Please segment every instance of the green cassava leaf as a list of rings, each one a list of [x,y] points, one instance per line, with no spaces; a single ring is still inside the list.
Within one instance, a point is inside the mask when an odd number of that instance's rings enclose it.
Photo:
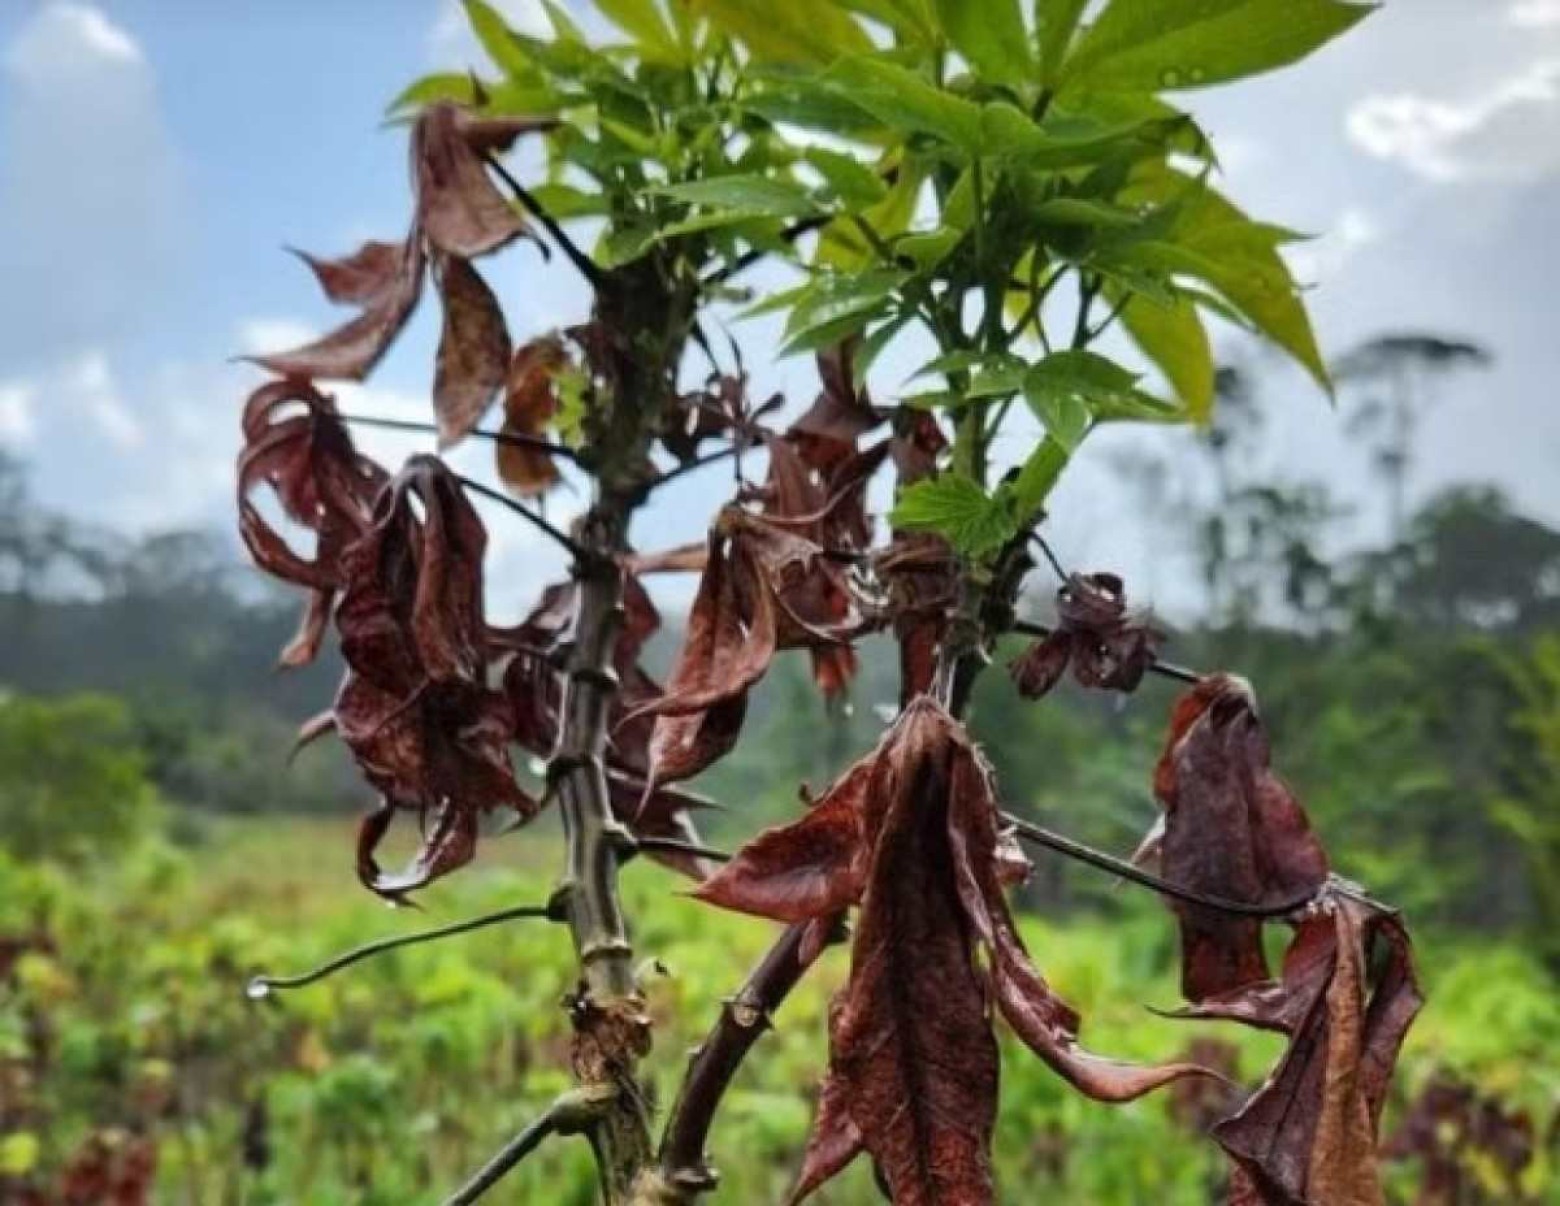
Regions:
[[[1137,389],[1137,376],[1104,356],[1084,350],[1059,351],[1032,365],[1024,375],[1022,388],[1026,402],[1045,425],[1048,436],[1069,452],[1076,448],[1094,419],[1163,419],[1178,414],[1175,408]]]
[[[496,8],[485,0],[462,0],[469,23],[478,42],[494,64],[507,74],[524,75],[533,69],[531,59],[523,49],[503,17]]]
[[[883,200],[854,215],[840,216],[821,230],[815,258],[816,264],[844,271],[859,271],[880,260],[876,249],[860,228],[864,223],[882,243],[891,244],[906,232],[915,215],[916,207],[924,185],[924,170],[919,163],[908,162],[901,165],[898,176]]]
[[[796,182],[755,174],[738,174],[655,187],[652,191],[696,206],[741,211],[750,215],[765,215],[777,217],[799,217],[815,212],[816,207],[808,190]]]
[[[871,368],[893,340],[914,317],[913,313],[905,313],[896,316],[866,334],[858,348],[852,364],[853,382],[857,388],[863,387]]]
[[[927,44],[935,41],[937,32],[935,19],[931,9],[932,0],[838,0],[841,7],[879,22],[899,35],[901,41],[913,44]]]
[[[936,13],[949,41],[985,81],[1016,88],[1031,80],[1035,73],[1034,53],[1019,5],[1019,0],[935,0]]]
[[[913,483],[901,492],[889,519],[895,529],[935,532],[945,538],[959,553],[978,559],[993,553],[1018,531],[1010,496],[1004,490],[991,497],[972,479],[957,472],[946,472],[936,477]]]
[[[883,124],[902,133],[930,135],[974,155],[981,147],[981,106],[940,88],[915,71],[878,58],[854,57],[841,60],[828,69],[824,80],[844,97]]]
[[[1250,220],[1241,210],[1209,186],[1163,165],[1143,169],[1125,199],[1155,203],[1177,199],[1176,218],[1164,238],[1125,247],[1119,253],[1120,262],[1153,272],[1191,277],[1208,284],[1264,335],[1303,365],[1323,388],[1331,392],[1331,383],[1298,289],[1277,248],[1294,237],[1291,231]]]
[[[1067,52],[1089,0],[1035,0],[1035,21],[1041,56],[1042,83],[1049,89],[1054,87]]]
[[[846,319],[860,318],[859,326],[863,326],[883,309],[896,289],[908,278],[906,273],[889,270],[877,270],[854,274],[819,277],[808,290],[793,303],[785,328],[788,346],[819,328],[831,327]]]
[[[1264,72],[1295,62],[1355,25],[1373,6],[1337,0],[1112,0],[1076,45],[1061,76],[1064,88],[1110,90],[1145,93],[1211,85]]]
[[[842,201],[853,207],[870,206],[882,200],[889,190],[880,175],[856,156],[822,147],[808,147],[804,155],[805,160],[817,170],[828,186]]]
[[[1139,224],[1141,217],[1132,211],[1101,200],[1081,197],[1058,197],[1041,203],[1029,211],[1033,220],[1043,225],[1076,226],[1090,228],[1108,227],[1113,228],[1133,227]]]
[[[542,182],[531,187],[530,191],[541,207],[553,217],[562,220],[590,216],[606,216],[609,212],[609,201],[603,193],[587,191],[561,182]]]
[[[679,62],[685,57],[677,37],[666,21],[655,0],[597,0],[597,6],[612,23],[633,37],[647,57],[670,62]]]
[[[893,246],[896,254],[910,257],[922,270],[933,268],[944,259],[963,239],[965,232],[945,226],[941,226],[933,230],[908,234],[894,241]]]
[[[1120,311],[1123,326],[1146,357],[1164,374],[1194,422],[1203,423],[1210,417],[1214,398],[1215,367],[1209,338],[1196,305],[1191,299],[1177,298],[1171,305],[1162,305],[1142,296],[1132,296]],[[1106,286],[1105,298],[1114,304],[1120,303],[1126,292],[1118,287]]]
[[[785,0],[784,4],[768,0],[690,0],[692,7],[707,16],[715,26],[743,43],[757,61],[822,66],[844,55],[867,53],[872,49],[872,42],[861,25],[832,0]]]
[[[464,105],[475,103],[477,83],[470,73],[439,72],[423,76],[405,88],[387,105],[387,113],[394,114],[420,108],[440,101],[451,101]]]

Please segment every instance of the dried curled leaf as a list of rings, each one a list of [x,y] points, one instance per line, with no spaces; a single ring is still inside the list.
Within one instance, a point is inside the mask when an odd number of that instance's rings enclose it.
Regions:
[[[453,103],[438,103],[423,110],[413,128],[411,147],[412,167],[417,193],[417,217],[420,228],[434,252],[467,259],[493,252],[527,231],[524,220],[494,185],[482,161],[483,155],[508,148],[523,133],[555,128],[556,120],[519,118],[478,118]]]
[[[894,633],[900,652],[901,705],[931,689],[938,651],[946,629],[951,608],[957,603],[959,586],[959,564],[946,540],[934,534],[898,532],[889,546],[873,555],[874,571],[887,593],[887,611],[893,616]]]
[[[367,528],[374,499],[387,479],[383,469],[357,451],[329,396],[301,381],[272,382],[257,389],[247,401],[242,422],[245,443],[237,465],[239,525],[241,538],[256,564],[267,572],[310,591],[301,628],[280,655],[283,666],[298,666],[314,660],[339,589],[343,584],[342,558],[348,545]],[[294,551],[282,535],[266,521],[252,499],[253,493],[262,483],[271,487],[289,519],[316,533],[316,546],[312,560]]]
[[[321,338],[296,349],[252,357],[254,362],[282,376],[358,380],[366,378],[406,325],[419,300],[430,252],[438,271],[446,309],[446,326],[435,393],[442,438],[448,444],[466,433],[502,383],[502,366],[495,382],[492,363],[508,361],[508,340],[496,302],[466,261],[497,250],[529,229],[489,178],[482,156],[508,148],[520,134],[554,127],[551,119],[481,118],[449,102],[425,108],[414,124],[410,144],[416,200],[412,228],[403,243],[367,242],[351,255],[335,260],[301,254],[331,301],[359,307],[359,315]],[[497,355],[501,331],[503,355]]]
[[[486,685],[486,633],[482,611],[482,560],[487,538],[481,523],[451,472],[435,457],[414,457],[379,497],[369,529],[346,553],[346,588],[336,617],[347,670],[335,704],[335,727],[370,782],[383,794],[383,807],[364,822],[359,845],[359,874],[367,887],[394,900],[467,862],[475,849],[479,816],[497,807],[512,808],[525,819],[539,806],[515,781],[507,750],[514,726],[507,700]],[[372,857],[396,810],[414,810],[425,820],[422,849],[402,874],[381,874]]]
[[[415,227],[403,244],[366,243],[355,253],[340,260],[326,260],[303,255],[330,300],[359,307],[360,314],[316,341],[288,351],[251,357],[255,363],[279,375],[327,379],[362,380],[369,375],[405,325],[420,300],[426,262],[421,237]]]
[[[1407,934],[1397,916],[1346,891],[1330,891],[1298,925],[1282,980],[1233,993],[1191,1011],[1195,1016],[1228,1017],[1289,1032],[1292,1041],[1274,1073],[1235,1115],[1215,1126],[1212,1133],[1237,1166],[1230,1199],[1235,1206],[1383,1206],[1377,1154],[1380,1117],[1401,1043],[1422,1004]]]
[[[810,408],[791,425],[785,435],[811,468],[826,474],[856,451],[858,440],[882,424],[885,417],[872,403],[865,390],[857,387],[854,378],[854,361],[860,346],[860,336],[854,336],[818,352],[817,365],[823,388]]]
[[[1166,745],[1155,772],[1155,792],[1165,810],[1161,853],[1162,873],[1173,882],[1202,894],[1254,905],[1276,906],[1319,890],[1328,876],[1328,860],[1298,801],[1271,768],[1269,744],[1250,687],[1240,679],[1218,674],[1207,678],[1185,694],[1176,704]],[[1268,979],[1259,921],[1176,903],[1182,934],[1184,995],[1194,1003]]]
[[[832,916],[853,902],[860,905],[850,977],[832,1012],[830,1070],[796,1198],[809,1193],[863,1149],[871,1154],[896,1203],[990,1202],[992,1194],[989,1148],[996,1107],[997,1053],[989,1022],[992,999],[1018,1035],[1066,1079],[1097,1100],[1125,1101],[1202,1069],[1186,1064],[1142,1068],[1093,1056],[1076,1045],[1078,1019],[1033,967],[1017,933],[1002,890],[1018,870],[1014,849],[1001,830],[988,768],[961,726],[928,697],[912,701],[872,754],[854,766],[797,822],[763,833],[694,893],[724,907],[794,923]]]
[[[503,434],[524,437],[541,437],[558,411],[557,374],[570,363],[562,341],[556,334],[536,338],[516,350],[509,366],[505,385]],[[501,480],[516,496],[531,497],[545,493],[559,479],[559,470],[546,451],[514,444],[500,443],[496,446],[496,466]]]
[[[1021,695],[1031,699],[1041,698],[1057,684],[1070,665],[1076,681],[1085,687],[1133,692],[1153,662],[1163,635],[1145,619],[1128,612],[1122,579],[1109,573],[1086,575],[1073,574],[1058,593],[1058,622],[1054,631],[1039,640],[1010,665],[1010,673]]]
[[[511,340],[496,296],[468,260],[457,256],[441,256],[438,260],[438,283],[444,306],[444,324],[437,355],[433,400],[441,450],[458,442],[474,429],[503,386],[509,368]]]
[[[839,606],[843,587],[840,568],[813,543],[733,505],[723,509],[710,536],[704,572],[690,614],[685,641],[664,697],[641,710],[658,717],[650,744],[651,783],[660,785],[692,777],[728,751],[734,744],[744,718],[748,691],[765,674],[776,651],[789,648],[839,648],[863,630],[865,622],[852,605]]]

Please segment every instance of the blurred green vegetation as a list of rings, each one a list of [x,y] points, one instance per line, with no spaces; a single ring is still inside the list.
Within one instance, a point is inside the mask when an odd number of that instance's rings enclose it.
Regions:
[[[156,1202],[353,1204],[428,1201],[469,1172],[563,1087],[568,941],[544,923],[522,923],[380,958],[311,988],[256,1002],[242,992],[254,972],[298,970],[368,938],[544,898],[559,859],[552,819],[484,845],[477,866],[426,894],[427,916],[389,914],[351,880],[352,817],[366,796],[341,754],[323,742],[285,766],[297,722],[330,702],[334,661],[285,677],[269,669],[296,618],[295,602],[261,591],[221,539],[186,532],[132,542],[46,514],[29,501],[19,465],[0,462],[0,878],[0,1201],[46,1202],[63,1177],[155,1160]],[[1203,592],[1205,623],[1174,635],[1168,655],[1198,668],[1232,667],[1256,682],[1280,770],[1296,784],[1340,869],[1408,911],[1432,1003],[1414,1031],[1388,1124],[1395,1200],[1449,1205],[1559,1201],[1560,1008],[1560,533],[1514,511],[1495,490],[1465,487],[1432,499],[1382,546],[1329,553],[1343,509],[1322,484],[1245,475],[1258,425],[1225,378],[1223,417],[1190,454],[1210,493],[1177,495],[1141,463],[1129,475],[1147,514],[1173,515]],[[1086,1018],[1085,1042],[1124,1057],[1169,1058],[1199,1040],[1249,1082],[1276,1053],[1268,1038],[1159,1020],[1144,1005],[1174,1006],[1174,928],[1157,902],[1063,861],[1043,858],[1020,897],[1037,961]],[[1222,1172],[1214,1147],[1193,1137],[1221,1103],[1181,1094],[1113,1110],[1080,1100],[1024,1052],[1009,1051],[998,1152],[1005,1201],[1192,1204],[1213,1201]],[[972,715],[1011,808],[1106,849],[1129,851],[1155,816],[1148,781],[1173,688],[1155,679],[1126,701],[1064,689],[1044,705],[1022,705],[997,667],[981,684]],[[728,845],[794,811],[799,783],[818,785],[873,742],[897,690],[894,650],[869,641],[849,706],[827,712],[799,660],[783,659],[754,702],[745,743],[698,786],[739,807],[708,818],[711,840]],[[711,1141],[727,1203],[779,1201],[796,1165],[825,1051],[825,1006],[845,958],[837,951],[785,1010],[740,1079]],[[695,906],[660,869],[635,865],[625,874],[638,949],[673,971],[650,987],[658,1023],[655,1074],[665,1101],[693,1044],[768,940],[769,927]],[[578,1144],[550,1144],[497,1200],[590,1203],[593,1170]],[[875,1202],[868,1170],[856,1167],[821,1202]],[[1474,1103],[1463,1122],[1429,1108],[1455,1090]]]

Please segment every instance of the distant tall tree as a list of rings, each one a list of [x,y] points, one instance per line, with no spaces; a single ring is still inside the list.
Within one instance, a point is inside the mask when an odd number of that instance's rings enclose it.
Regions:
[[[1343,355],[1332,368],[1337,385],[1358,391],[1361,403],[1350,425],[1352,432],[1374,440],[1374,461],[1388,489],[1390,534],[1394,544],[1401,544],[1407,535],[1408,511],[1407,494],[1418,427],[1434,396],[1434,384],[1457,369],[1488,367],[1494,356],[1477,343],[1418,332],[1403,332],[1374,336]]]

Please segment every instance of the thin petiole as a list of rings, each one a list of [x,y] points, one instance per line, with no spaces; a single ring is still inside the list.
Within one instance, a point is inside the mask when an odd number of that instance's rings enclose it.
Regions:
[[[263,999],[278,990],[296,989],[315,983],[363,960],[400,948],[439,940],[519,919],[550,918],[547,906],[518,906],[428,930],[377,940],[352,949],[306,972],[290,976],[256,976],[246,986],[246,995],[255,1000]]]

